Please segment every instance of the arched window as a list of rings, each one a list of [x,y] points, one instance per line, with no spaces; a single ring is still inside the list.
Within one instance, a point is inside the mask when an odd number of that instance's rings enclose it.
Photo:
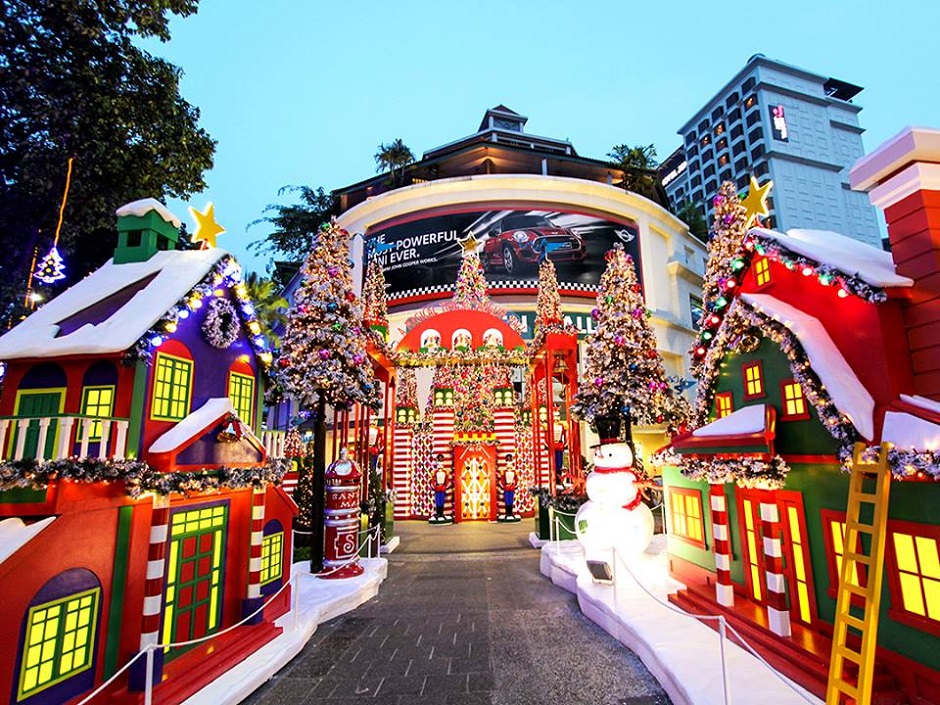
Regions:
[[[25,615],[21,636],[16,690],[18,703],[32,702],[33,696],[43,692],[42,700],[50,702],[63,702],[93,687],[102,597],[100,583],[96,576],[86,569],[74,568],[62,572],[49,581],[36,593]]]
[[[492,328],[485,331],[483,335],[483,345],[490,347],[501,347],[503,344],[503,337],[502,332],[494,328]]]
[[[21,418],[31,418],[25,433],[24,450],[24,458],[52,458],[57,443],[58,429],[58,416],[64,412],[67,387],[67,376],[59,365],[47,362],[35,365],[24,375],[16,392],[14,415]],[[39,449],[39,442],[41,434],[39,418],[53,418],[46,433],[44,447]],[[17,426],[10,441],[10,449],[15,448],[18,442],[19,427]]]
[[[261,582],[262,594],[271,594],[281,588],[285,562],[284,558],[285,552],[285,533],[282,525],[277,519],[272,519],[265,524],[263,532],[261,563]]]
[[[253,415],[255,395],[255,372],[248,363],[242,360],[238,360],[230,367],[228,377],[228,396],[232,403],[239,418],[247,424],[253,425]]]
[[[470,348],[472,344],[472,337],[470,333],[467,329],[458,329],[452,334],[451,349],[464,348]]]
[[[420,347],[431,351],[438,349],[441,343],[441,335],[436,329],[428,329],[422,333]]]
[[[178,341],[171,340],[164,343],[155,354],[152,373],[153,377],[150,418],[154,420],[169,421],[180,421],[189,414],[191,405],[194,369],[193,357],[187,347]]]

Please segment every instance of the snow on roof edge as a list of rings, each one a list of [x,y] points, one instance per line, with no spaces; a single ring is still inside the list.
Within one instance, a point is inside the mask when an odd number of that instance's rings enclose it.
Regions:
[[[14,554],[54,521],[57,517],[51,516],[28,525],[19,517],[13,517],[0,521],[0,564]]]
[[[693,431],[693,436],[705,438],[721,436],[740,435],[758,433],[765,431],[765,422],[766,404],[758,404],[743,407],[722,418],[713,421]]]
[[[203,431],[227,413],[235,413],[234,406],[228,397],[209,398],[202,406],[192,412],[166,432],[157,438],[151,445],[148,452],[153,454],[171,452],[176,450],[190,439]]]
[[[834,404],[853,424],[861,436],[870,441],[874,436],[874,400],[836,346],[820,321],[806,313],[767,294],[741,293],[741,298],[762,314],[771,318],[787,328],[802,344],[813,370],[825,386]]]
[[[940,449],[940,425],[906,412],[888,410],[885,414],[881,440],[882,443],[889,442],[894,444],[900,450],[933,451]]]
[[[119,217],[128,216],[133,216],[142,217],[151,211],[155,211],[164,221],[169,223],[178,229],[182,226],[182,221],[163,204],[154,198],[144,198],[124,205],[116,210],[115,215]]]

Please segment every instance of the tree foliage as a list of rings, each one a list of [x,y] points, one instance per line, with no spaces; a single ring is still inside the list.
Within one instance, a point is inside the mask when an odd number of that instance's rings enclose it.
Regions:
[[[251,225],[264,222],[273,226],[274,230],[262,239],[251,243],[250,248],[260,253],[270,253],[274,258],[295,262],[302,262],[313,248],[315,236],[321,226],[328,222],[335,213],[335,200],[332,194],[327,192],[321,187],[314,188],[304,185],[299,186],[285,186],[278,190],[278,196],[288,192],[299,193],[301,202],[287,205],[271,204],[265,207],[264,212],[270,214],[251,223]]]
[[[281,338],[287,327],[289,303],[280,293],[280,288],[272,279],[263,277],[255,272],[249,272],[245,278],[245,284],[254,309],[255,314],[262,328],[262,332],[270,342],[272,349],[279,349]]]
[[[215,143],[198,124],[199,112],[179,94],[180,69],[134,45],[136,39],[150,37],[168,40],[170,15],[188,16],[196,12],[197,0],[83,0],[79,2],[50,2],[42,0],[5,0],[0,6],[0,239],[5,253],[0,265],[2,280],[25,283],[34,247],[44,255],[51,245],[70,155],[76,159],[60,245],[67,257],[87,245],[91,254],[80,253],[69,262],[81,261],[83,271],[70,265],[71,279],[78,279],[111,255],[116,207],[143,197],[187,197],[204,189],[203,173],[212,166]]]
[[[374,156],[377,173],[389,172],[389,181],[394,186],[402,186],[404,177],[404,168],[415,161],[414,153],[403,142],[400,137],[387,144],[380,144]]]
[[[675,212],[676,216],[687,224],[690,232],[703,242],[708,241],[708,226],[702,211],[702,206],[687,200],[679,204]]]
[[[655,145],[650,145],[631,146],[624,144],[614,146],[607,156],[611,160],[611,164],[623,172],[623,180],[621,185],[624,189],[638,194],[660,203],[659,182],[656,171],[657,166]]]

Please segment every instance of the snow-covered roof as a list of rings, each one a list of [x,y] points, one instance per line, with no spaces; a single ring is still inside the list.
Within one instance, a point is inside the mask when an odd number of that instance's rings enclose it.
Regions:
[[[191,439],[200,434],[228,413],[236,413],[230,398],[210,398],[200,407],[192,412],[169,430],[155,440],[149,449],[150,453],[163,453],[175,451]]]
[[[934,451],[940,449],[940,425],[928,420],[909,413],[888,410],[885,415],[882,433],[881,442],[891,442],[900,450]]]
[[[120,352],[129,348],[175,304],[208,274],[214,265],[229,253],[220,249],[213,248],[205,250],[159,251],[146,261],[115,265],[112,260],[42,307],[0,338],[0,360],[34,357],[51,357],[84,354],[103,354]],[[64,331],[61,323],[87,310],[92,321],[75,328],[69,324]],[[116,310],[101,312],[112,295],[118,302]],[[134,293],[127,301],[119,301],[121,292]]]
[[[871,286],[882,288],[899,287],[911,287],[914,280],[897,274],[894,262],[890,253],[832,231],[805,229],[789,229],[786,233],[762,228],[752,228],[750,233],[776,241],[782,246],[798,254],[818,262],[835,268],[848,275],[855,275]]]
[[[3,562],[55,520],[58,517],[49,517],[27,525],[18,516],[0,521],[0,563]]]
[[[813,370],[825,387],[834,404],[853,424],[861,436],[870,441],[874,437],[874,400],[836,346],[819,320],[769,295],[752,293],[742,293],[740,298],[760,312],[786,327],[798,338],[805,351]]]
[[[758,404],[743,407],[724,417],[715,420],[695,430],[692,435],[696,437],[709,437],[732,436],[765,432],[766,414],[766,405]]]
[[[924,410],[937,414],[940,414],[940,402],[920,396],[912,395],[905,395],[903,394],[899,396],[901,401]]]
[[[171,224],[178,229],[181,227],[181,220],[170,211],[169,211],[165,205],[153,198],[145,198],[127,204],[118,208],[115,213],[117,217],[128,216],[135,216],[142,217],[151,211],[155,212],[165,221]]]

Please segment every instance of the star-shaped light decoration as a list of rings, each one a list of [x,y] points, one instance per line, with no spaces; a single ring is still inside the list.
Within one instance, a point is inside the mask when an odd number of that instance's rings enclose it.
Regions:
[[[767,217],[769,214],[769,209],[766,202],[773,184],[772,180],[766,181],[761,187],[758,183],[753,174],[750,178],[750,184],[747,196],[743,199],[742,204],[745,208],[747,213],[746,227],[750,227],[759,217]]]
[[[476,251],[480,243],[471,231],[465,239],[459,241],[465,256]]]
[[[200,212],[193,207],[189,207],[189,211],[191,215],[197,223],[196,229],[191,238],[192,242],[204,242],[209,248],[216,248],[216,237],[222,233],[226,232],[225,228],[218,224],[215,219],[214,208],[214,204],[209,201],[204,212]]]

